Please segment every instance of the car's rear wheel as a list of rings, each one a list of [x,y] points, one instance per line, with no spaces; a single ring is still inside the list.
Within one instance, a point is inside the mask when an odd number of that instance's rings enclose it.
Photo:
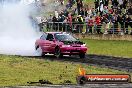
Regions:
[[[85,57],[85,53],[81,53],[80,52],[79,57],[84,59]]]
[[[59,47],[55,48],[55,54],[54,55],[58,58],[62,57],[63,55],[62,56],[61,51]]]
[[[46,56],[45,55],[43,52],[41,47],[39,45],[36,49],[36,50],[38,54],[38,55],[42,56]]]

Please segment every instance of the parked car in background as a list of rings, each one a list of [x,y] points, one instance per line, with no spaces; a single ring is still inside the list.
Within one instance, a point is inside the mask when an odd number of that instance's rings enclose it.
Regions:
[[[36,40],[35,44],[35,48],[41,55],[42,56],[43,56],[48,53],[50,54],[54,54],[57,58],[62,57],[64,55],[79,55],[80,58],[85,58],[85,55],[88,49],[86,46],[86,44],[82,42],[78,39],[73,36],[73,35],[63,32],[45,32],[47,33],[43,33],[43,35],[39,38],[41,39]]]

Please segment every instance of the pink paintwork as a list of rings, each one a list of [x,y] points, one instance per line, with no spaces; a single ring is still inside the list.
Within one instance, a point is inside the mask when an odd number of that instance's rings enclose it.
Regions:
[[[86,46],[86,44],[82,43],[84,42],[81,42],[77,39],[71,35],[63,32],[46,32],[45,34],[44,32],[40,39],[36,40],[35,45],[36,50],[39,48],[41,48],[42,53],[45,54],[49,53],[52,54],[56,54],[59,52],[57,51],[61,51],[59,53],[60,56],[60,54],[63,55],[78,55],[81,57],[79,58],[84,58],[85,56],[86,51],[87,53],[88,48]]]

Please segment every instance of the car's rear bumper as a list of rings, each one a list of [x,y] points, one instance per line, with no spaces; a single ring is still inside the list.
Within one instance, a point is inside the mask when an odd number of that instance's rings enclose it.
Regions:
[[[88,47],[61,47],[61,53],[65,55],[77,55],[81,53],[86,53],[88,49],[86,48]]]

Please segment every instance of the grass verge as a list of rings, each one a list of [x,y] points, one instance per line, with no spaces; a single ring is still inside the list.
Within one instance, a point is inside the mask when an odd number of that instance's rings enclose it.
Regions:
[[[132,58],[132,47],[131,43],[132,45],[132,41],[119,41],[115,40],[117,41],[109,40],[94,40],[84,39],[80,39],[83,41],[88,45],[89,49],[90,49],[88,53],[91,54],[105,55],[112,56],[116,56],[123,57]]]
[[[54,84],[60,84],[64,82],[65,80],[69,80],[73,83],[71,84],[76,84],[76,77],[78,74],[78,69],[80,65],[81,64],[78,64],[70,62],[66,62],[52,61],[44,59],[40,59],[24,57],[14,56],[6,56],[0,55],[0,86],[12,86],[29,85],[27,82],[36,81],[43,79],[48,80]],[[118,74],[127,73],[125,72],[119,71],[106,68],[102,68],[93,66],[85,65],[83,63],[83,67],[86,68],[88,74]]]

